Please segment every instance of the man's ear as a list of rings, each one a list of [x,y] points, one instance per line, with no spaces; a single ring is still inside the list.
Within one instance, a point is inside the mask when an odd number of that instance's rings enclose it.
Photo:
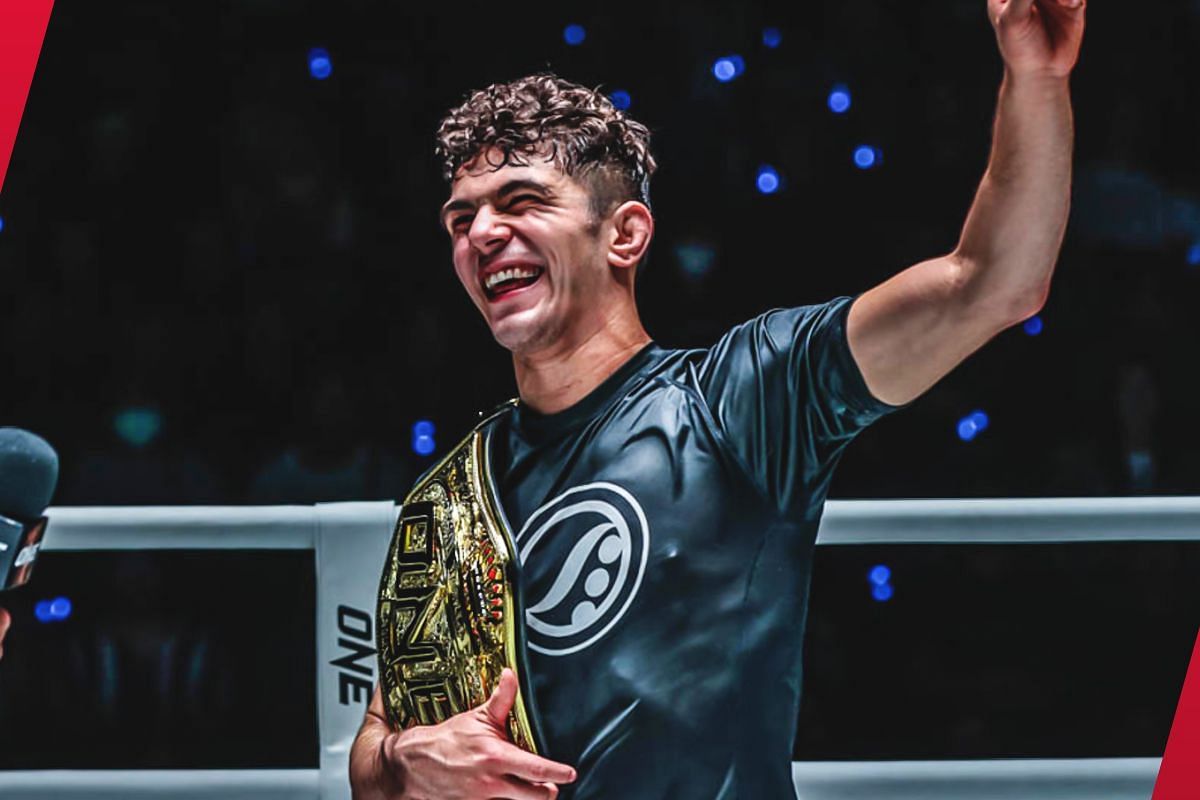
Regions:
[[[635,201],[627,201],[619,206],[611,216],[612,229],[607,258],[610,266],[623,269],[634,268],[645,256],[654,233],[654,222],[651,212],[645,204]]]

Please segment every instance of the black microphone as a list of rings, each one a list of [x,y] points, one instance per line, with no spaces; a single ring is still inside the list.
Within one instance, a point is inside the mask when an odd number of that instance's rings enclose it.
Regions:
[[[47,523],[44,511],[50,501],[58,478],[59,466],[57,454],[44,439],[22,429],[0,426],[0,591],[16,588],[29,581]]]

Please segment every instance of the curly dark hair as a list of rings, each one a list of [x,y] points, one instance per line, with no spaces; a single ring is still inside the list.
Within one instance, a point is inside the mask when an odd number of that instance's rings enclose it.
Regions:
[[[443,162],[445,180],[452,181],[459,168],[486,152],[494,170],[510,164],[525,165],[530,157],[545,152],[546,160],[556,163],[563,173],[581,181],[589,189],[591,213],[598,218],[607,214],[615,205],[630,199],[649,204],[649,181],[657,166],[650,150],[650,130],[617,109],[604,93],[563,79],[551,73],[538,73],[505,83],[496,83],[472,93],[462,105],[451,110],[438,127],[436,152]],[[493,148],[500,154],[499,159],[490,155]]]

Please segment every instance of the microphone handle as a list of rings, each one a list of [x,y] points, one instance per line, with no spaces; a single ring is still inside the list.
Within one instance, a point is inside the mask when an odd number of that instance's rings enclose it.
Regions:
[[[14,589],[26,583],[31,576],[40,548],[48,518],[42,517],[28,524],[0,515],[0,592]]]

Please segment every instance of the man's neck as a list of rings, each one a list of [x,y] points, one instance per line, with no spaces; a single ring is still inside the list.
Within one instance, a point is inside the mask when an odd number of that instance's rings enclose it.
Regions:
[[[525,356],[514,355],[514,368],[521,402],[538,412],[548,414],[560,412],[579,402],[602,383],[652,340],[638,321],[629,324],[602,328],[576,345],[551,352]]]

